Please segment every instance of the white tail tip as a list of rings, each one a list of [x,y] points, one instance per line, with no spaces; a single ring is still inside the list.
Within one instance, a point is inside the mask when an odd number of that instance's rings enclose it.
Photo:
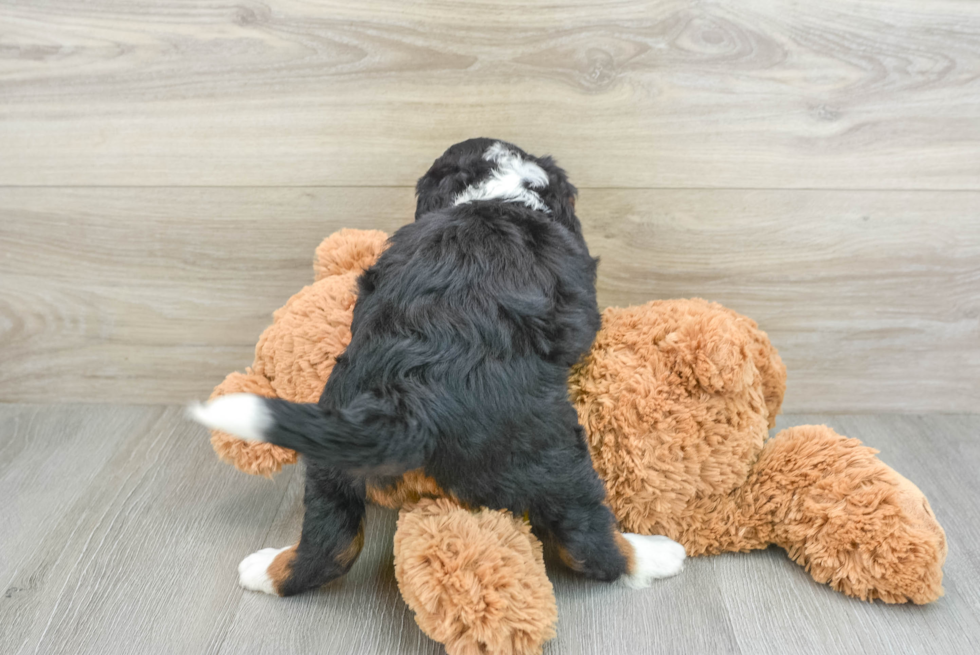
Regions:
[[[275,423],[272,415],[262,398],[252,394],[240,393],[219,397],[206,404],[194,403],[187,407],[187,416],[206,427],[223,431],[251,441],[265,441],[265,436]]]

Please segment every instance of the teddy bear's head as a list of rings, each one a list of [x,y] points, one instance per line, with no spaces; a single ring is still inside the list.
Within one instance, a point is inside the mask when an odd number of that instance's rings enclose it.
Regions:
[[[317,249],[314,261],[315,282],[292,296],[283,307],[275,311],[273,323],[262,333],[256,346],[253,364],[245,373],[232,373],[212,392],[212,398],[232,393],[245,392],[299,402],[317,402],[338,356],[348,346],[351,336],[350,329],[359,273],[374,263],[385,247],[388,236],[385,232],[344,229],[325,239]],[[214,430],[211,443],[220,457],[248,473],[269,476],[297,460],[295,452],[271,444],[247,442],[226,433]]]
[[[698,299],[651,302],[640,306],[605,309],[601,330],[588,357],[574,369],[570,382],[571,395],[589,440],[594,466],[607,485],[609,502],[625,529],[642,533],[672,533],[668,523],[689,519],[694,500],[724,495],[744,483],[780,408],[785,387],[785,367],[763,331],[752,321],[717,304]]]

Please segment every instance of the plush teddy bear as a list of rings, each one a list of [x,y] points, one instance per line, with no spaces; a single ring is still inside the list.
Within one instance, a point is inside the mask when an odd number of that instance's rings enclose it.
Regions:
[[[777,543],[817,581],[862,600],[927,603],[940,597],[946,538],[921,490],[876,458],[876,451],[825,426],[798,426],[768,437],[783,399],[786,371],[775,349],[754,322],[715,303],[697,299],[652,302],[630,308],[608,308],[591,353],[573,370],[568,386],[588,439],[595,468],[607,486],[608,501],[624,531],[665,535],[683,544],[689,556],[758,549]],[[554,634],[557,615],[552,587],[545,574],[541,545],[523,519],[501,511],[462,507],[419,471],[411,471],[391,487],[367,489],[370,501],[401,510],[395,537],[396,579],[423,632],[445,645],[448,653],[537,653]],[[232,373],[214,390],[214,396],[244,391],[301,402],[316,402],[335,361],[349,343],[357,276],[382,253],[387,235],[377,231],[343,230],[325,239],[315,254],[316,279],[275,312],[273,324],[261,335],[252,367],[244,374]],[[242,471],[269,476],[296,460],[295,453],[270,444],[248,442],[216,430],[211,439],[217,453]]]

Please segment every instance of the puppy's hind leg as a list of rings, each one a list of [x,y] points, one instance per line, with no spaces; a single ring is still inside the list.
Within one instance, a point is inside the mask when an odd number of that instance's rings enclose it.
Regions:
[[[314,461],[307,463],[304,503],[306,507],[300,541],[297,545],[279,549],[271,548],[262,549],[245,558],[239,565],[239,582],[244,588],[280,596],[290,596],[322,586],[345,574],[357,559],[364,542],[365,487],[363,482],[342,471],[317,466]]]
[[[604,504],[605,490],[591,464],[586,450],[583,460],[577,453],[557,477],[562,480],[553,493],[539,500],[531,511],[531,521],[535,529],[549,533],[558,541],[561,558],[567,566],[590,577],[608,581],[618,580],[630,587],[639,589],[649,586],[653,580],[678,574],[682,569],[686,554],[683,546],[666,537],[619,533],[612,511]]]

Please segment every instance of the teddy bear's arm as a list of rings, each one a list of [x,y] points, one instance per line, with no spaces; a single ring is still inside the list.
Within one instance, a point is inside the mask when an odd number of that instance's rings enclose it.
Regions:
[[[314,261],[315,280],[319,281],[329,276],[351,273],[359,273],[373,265],[387,244],[388,234],[377,230],[362,230],[346,228],[332,234],[323,240],[316,250]]]

